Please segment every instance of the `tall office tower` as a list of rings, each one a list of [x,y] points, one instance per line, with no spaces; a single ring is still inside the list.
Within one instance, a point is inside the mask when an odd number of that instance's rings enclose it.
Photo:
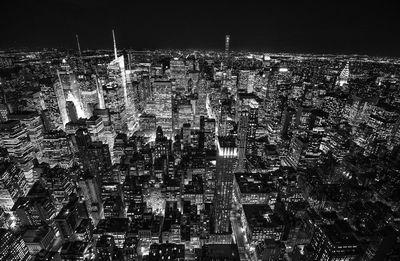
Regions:
[[[0,228],[0,260],[15,261],[27,261],[31,260],[31,256],[30,255],[27,247],[25,243],[21,237],[14,234],[12,232],[2,228]]]
[[[78,119],[77,111],[75,106],[73,102],[71,101],[67,101],[66,104],[66,108],[68,117],[70,122],[76,122]]]
[[[65,132],[61,130],[49,132],[44,135],[43,144],[43,156],[42,160],[47,163],[52,167],[59,165],[64,168],[68,168],[72,167],[73,163],[73,154],[71,146],[70,141]]]
[[[114,54],[114,59],[108,64],[107,69],[107,75],[105,85],[103,88],[103,94],[105,105],[105,107],[109,109],[110,114],[112,123],[116,132],[126,132],[128,127],[127,119],[131,117],[134,112],[130,106],[130,103],[128,99],[127,86],[127,82],[124,56],[122,55],[118,57],[116,46],[115,35],[113,30]]]
[[[216,123],[215,119],[210,119],[203,116],[201,116],[200,119],[200,129],[202,137],[200,144],[206,151],[207,152],[211,152],[216,150]]]
[[[86,120],[86,127],[89,133],[92,140],[93,141],[100,141],[104,143],[108,142],[107,141],[107,137],[106,136],[104,123],[101,117],[97,116],[93,116]]]
[[[230,42],[230,35],[226,35],[225,38],[225,57],[228,58],[229,58],[229,54]]]
[[[151,97],[150,88],[150,78],[147,71],[139,71],[134,74],[130,73],[127,75],[132,75],[132,74],[136,77],[134,78],[128,77],[128,83],[127,87],[128,95],[128,99],[131,105],[131,109],[134,109],[137,114],[142,113],[145,108],[147,100]],[[135,79],[135,81],[131,80]]]
[[[83,74],[78,74],[77,77],[80,89],[82,104],[82,108],[86,117],[89,117],[93,115],[93,111],[96,105],[99,105],[100,101],[99,100],[99,96],[97,86],[98,86],[97,81],[97,77],[94,75],[85,74],[81,73]]]
[[[27,131],[23,127],[19,121],[13,120],[4,123],[0,123],[0,146],[6,148],[8,152],[11,159],[17,163],[24,173],[26,179],[30,187],[33,183],[33,148],[32,144],[29,139]]]
[[[140,131],[143,131],[146,136],[153,137],[153,138],[155,137],[156,129],[156,115],[152,114],[142,114],[139,118],[139,125]]]
[[[337,223],[329,225],[320,225],[316,228],[313,236],[310,243],[310,247],[312,250],[308,255],[309,260],[355,260],[359,254],[361,250],[359,241],[355,238],[353,234],[345,230],[344,231],[340,228],[345,226]]]
[[[250,94],[243,93],[238,93],[237,107],[236,111],[238,115],[238,142],[239,146],[238,151],[238,171],[244,172],[246,155],[252,154],[255,149],[256,132],[258,125],[258,113],[259,105],[254,95]]]
[[[235,136],[226,136],[224,137],[219,137],[217,143],[218,149],[218,153],[216,165],[216,185],[214,199],[214,232],[217,234],[226,234],[230,232],[230,213],[232,206],[233,183],[234,175],[234,170],[236,169],[238,152]]]
[[[107,77],[106,84],[103,89],[104,100],[105,102],[105,107],[109,109],[112,124],[114,125],[114,129],[118,132],[125,132],[127,129],[127,110],[128,104],[126,84],[125,68],[124,61],[124,57],[120,56],[114,60],[109,63],[107,69]]]
[[[72,196],[68,203],[61,210],[54,219],[54,220],[61,235],[61,238],[65,241],[69,239],[74,235],[75,231],[75,230],[79,224],[80,220],[78,209],[79,209],[79,201],[77,197],[76,196]]]
[[[10,160],[10,159],[7,149],[3,148],[0,148],[0,164],[2,164],[6,162],[9,162]]]
[[[282,113],[281,122],[281,127],[280,134],[282,139],[287,140],[291,137],[292,131],[295,123],[295,119],[296,111],[291,107],[286,107]]]
[[[157,159],[166,158],[167,160],[171,153],[171,140],[164,136],[161,126],[157,126],[155,145],[154,158]]]
[[[337,79],[336,84],[337,88],[344,92],[348,92],[349,88],[348,84],[349,84],[350,73],[349,66],[349,62],[347,62],[345,66],[341,72],[340,73]]]
[[[176,127],[173,128],[180,130],[182,128],[183,124],[187,123],[191,125],[193,125],[193,121],[194,115],[192,108],[192,105],[188,102],[189,103],[181,104],[178,107],[178,123]]]
[[[67,103],[68,101],[73,103],[76,109],[77,117],[81,118],[85,118],[86,116],[83,109],[81,96],[78,79],[75,74],[64,59],[60,69],[57,72],[58,77],[58,81],[54,85],[54,90],[56,94],[59,108],[64,126],[68,122],[70,121],[68,115]]]
[[[234,109],[234,108],[232,100],[225,99],[221,101],[220,115],[219,113],[218,118],[218,135],[221,136],[225,136],[229,135],[229,134],[232,129],[232,122],[234,122],[235,114],[233,113]]]
[[[105,104],[105,97],[104,90],[102,82],[102,77],[101,79],[98,75],[94,75],[95,79],[97,93],[98,99],[98,103],[97,105],[98,109],[102,110],[106,109]]]
[[[244,172],[245,170],[246,153],[247,141],[248,132],[249,118],[249,111],[245,109],[239,112],[238,135],[237,134],[238,142],[238,158],[237,171],[240,172]]]
[[[40,153],[42,144],[43,138],[44,127],[41,119],[39,114],[37,112],[29,111],[27,112],[17,112],[9,115],[10,119],[12,120],[16,120],[20,121],[20,122],[27,131],[30,140],[34,149],[37,158],[41,157]]]
[[[108,145],[98,141],[92,141],[86,130],[81,129],[76,132],[75,137],[78,149],[80,163],[82,164],[84,170],[89,172],[89,174],[97,178],[100,183],[111,178],[111,167],[112,167],[110,151]]]
[[[103,119],[98,116],[93,116],[88,119],[79,119],[78,121],[74,122],[69,122],[66,126],[66,133],[69,135],[73,135],[80,129],[86,129],[87,132],[90,136],[93,141],[98,141],[107,142],[107,136],[106,138],[105,128],[104,124],[102,120]]]
[[[56,213],[55,207],[50,193],[40,182],[36,182],[29,191],[25,197],[20,197],[14,205],[11,210],[15,212],[20,221],[21,225],[26,226],[38,226],[44,223],[50,225],[53,223],[53,219]]]
[[[288,163],[293,167],[297,169],[300,163],[303,152],[307,146],[308,141],[302,137],[293,137],[291,141],[287,158]]]
[[[126,154],[125,151],[127,147],[127,135],[125,134],[120,133],[116,136],[113,149],[113,155],[112,160],[113,164],[120,164],[121,162],[122,156],[123,158]]]
[[[0,122],[4,122],[8,121],[8,113],[9,115],[8,106],[5,104],[0,104]]]
[[[67,204],[70,197],[72,193],[76,193],[75,183],[72,180],[71,171],[59,167],[49,168],[44,166],[41,176],[41,181],[49,190],[54,200],[54,204],[57,212],[58,212]]]
[[[28,189],[25,177],[22,171],[13,163],[7,162],[3,162],[5,163],[0,164],[0,207],[9,212],[18,198],[23,196],[27,193]]]
[[[172,120],[172,85],[171,81],[153,81],[152,85],[154,92],[153,99],[153,103],[148,103],[146,108],[146,112],[156,115],[156,125],[161,126],[164,133],[167,137],[172,138],[173,131]]]
[[[47,78],[39,80],[39,84],[41,89],[40,94],[40,103],[46,117],[46,123],[48,123],[47,129],[50,130],[56,129],[63,128],[63,124],[59,107],[56,93],[53,86],[55,84],[51,78]]]
[[[349,62],[347,62],[345,66],[341,72],[340,73],[338,79],[337,84],[341,87],[346,84],[348,84],[348,80],[350,75],[349,66]]]
[[[197,92],[198,96],[196,104],[196,114],[199,116],[207,116],[207,81],[204,79],[200,79],[198,85]]]
[[[188,80],[186,77],[187,67],[184,61],[177,58],[175,58],[170,61],[170,76],[175,82],[176,90],[181,91],[186,91],[188,86]]]
[[[283,84],[290,83],[291,76],[291,72],[286,68],[273,68],[273,70],[269,76],[268,83],[268,87],[266,91],[266,94],[263,107],[264,105],[265,116],[267,121],[271,122],[280,121],[281,111],[280,107],[281,103],[280,94],[280,90]]]
[[[103,208],[101,198],[100,183],[98,179],[93,175],[88,172],[83,172],[80,176],[78,182],[78,188],[79,186],[81,196],[85,199],[86,206],[91,217],[95,221],[94,224],[96,225],[100,219],[104,217]]]
[[[188,123],[184,123],[181,129],[182,143],[184,147],[184,148],[189,147],[192,145],[191,140],[191,125]]]
[[[256,82],[256,75],[255,71],[249,70],[241,70],[239,71],[238,80],[238,91],[250,93],[252,93],[254,89],[254,86]]]

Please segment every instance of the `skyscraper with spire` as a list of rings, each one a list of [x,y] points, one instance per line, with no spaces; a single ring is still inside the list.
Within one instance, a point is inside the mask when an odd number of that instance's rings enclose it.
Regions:
[[[126,131],[127,127],[127,109],[129,105],[128,101],[127,92],[127,82],[125,68],[124,55],[118,56],[114,30],[112,30],[113,39],[114,59],[108,64],[107,69],[107,78],[106,83],[103,90],[103,94],[105,106],[109,110],[111,118],[114,128],[117,132],[122,132]]]

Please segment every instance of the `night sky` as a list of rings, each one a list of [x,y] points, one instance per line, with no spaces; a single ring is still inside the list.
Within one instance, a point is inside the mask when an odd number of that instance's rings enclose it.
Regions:
[[[151,49],[166,48],[224,49],[224,34],[231,34],[231,48],[238,50],[255,50],[271,52],[293,52],[347,54],[364,54],[400,57],[400,9],[394,4],[382,0],[371,3],[364,1],[292,1],[267,1],[203,1],[179,1],[167,0],[163,1],[141,0],[122,1],[112,0],[1,0],[0,17],[0,48],[18,47],[59,47],[76,48],[75,34],[79,34],[82,49],[91,48],[112,48],[111,28],[115,28],[119,48]]]

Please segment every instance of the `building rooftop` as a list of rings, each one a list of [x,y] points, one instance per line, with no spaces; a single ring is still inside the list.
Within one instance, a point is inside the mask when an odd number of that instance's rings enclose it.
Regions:
[[[268,205],[264,204],[263,205],[257,204],[244,204],[243,207],[244,213],[246,217],[247,222],[251,229],[251,230],[255,227],[260,227],[264,228],[273,227],[277,227],[283,225],[283,223],[281,219],[275,214],[274,215],[272,210]]]
[[[96,228],[96,232],[99,233],[123,233],[127,232],[129,227],[128,223],[129,223],[127,218],[106,218],[108,219],[104,219],[100,220]]]
[[[241,193],[266,193],[270,192],[274,190],[274,185],[273,183],[268,176],[268,175],[256,173],[236,173],[235,176],[236,181],[239,187]]]

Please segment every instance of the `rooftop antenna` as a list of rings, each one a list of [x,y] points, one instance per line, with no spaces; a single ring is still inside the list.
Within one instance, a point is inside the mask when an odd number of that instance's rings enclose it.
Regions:
[[[77,33],[76,36],[77,43],[79,55],[81,58],[82,55],[80,46],[79,37]]]
[[[116,41],[115,36],[114,29],[112,30],[113,38],[114,50],[114,54],[116,60],[118,57],[117,52]]]

